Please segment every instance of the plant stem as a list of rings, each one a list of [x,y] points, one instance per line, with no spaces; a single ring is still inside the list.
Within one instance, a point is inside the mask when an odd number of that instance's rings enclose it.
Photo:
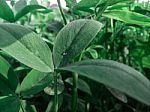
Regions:
[[[72,112],[76,112],[77,110],[77,103],[78,93],[77,89],[78,81],[78,74],[77,73],[73,73],[73,90],[72,103]]]
[[[67,22],[65,16],[63,12],[63,10],[61,6],[60,0],[57,0],[57,1],[59,8],[61,14],[65,25],[67,24]]]
[[[55,72],[53,73],[54,77],[54,112],[57,112],[58,110],[58,101],[57,88],[57,73]]]

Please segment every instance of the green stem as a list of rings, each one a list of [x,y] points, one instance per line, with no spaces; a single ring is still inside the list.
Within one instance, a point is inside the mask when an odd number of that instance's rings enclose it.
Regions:
[[[58,101],[57,88],[57,73],[55,71],[53,75],[54,75],[54,112],[57,112],[58,110]]]
[[[63,12],[63,10],[61,6],[60,0],[57,0],[57,1],[59,8],[61,14],[65,25],[67,24],[67,21]]]
[[[77,89],[78,81],[78,74],[77,73],[73,73],[73,90],[72,103],[72,112],[76,112],[77,110],[77,103],[78,93]]]

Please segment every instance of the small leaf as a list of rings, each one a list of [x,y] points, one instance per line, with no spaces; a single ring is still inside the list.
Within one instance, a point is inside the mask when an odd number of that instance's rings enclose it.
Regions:
[[[78,86],[77,84],[78,89],[84,92],[90,94],[88,95],[92,95],[92,93],[89,86],[84,80],[80,79],[78,79]],[[73,85],[73,79],[71,78],[67,78],[65,81],[71,85]]]
[[[85,61],[81,61],[66,67],[60,68],[62,70],[66,70],[78,73],[79,75],[84,76],[90,79],[103,84],[117,90],[130,96],[150,106],[150,81],[139,72],[128,66],[114,61],[108,60],[87,60]]]
[[[109,10],[105,11],[102,15],[105,17],[106,17],[117,20],[130,24],[138,25],[143,26],[150,26],[150,18],[149,17],[138,13],[125,10]]]
[[[52,80],[52,75],[47,73],[43,73],[35,70],[32,70],[24,79],[22,82],[20,87],[19,87],[17,92],[21,94],[22,96],[26,96],[35,94],[43,90],[44,90],[45,87],[49,85],[50,82],[51,84]]]
[[[54,47],[53,50],[53,57],[54,63],[56,67],[61,66],[63,66],[69,63],[70,62],[84,50],[97,34],[100,30],[102,26],[102,24],[97,21],[84,19],[80,19],[72,22],[67,25],[59,32],[55,41]]]
[[[96,50],[94,49],[90,49],[86,51],[89,52],[93,59],[97,59],[98,58],[98,54]]]
[[[4,96],[0,97],[0,112],[19,112],[20,106],[20,102],[18,98],[14,96]]]
[[[30,67],[40,71],[43,72],[52,72],[54,68],[53,65],[52,59],[52,55],[50,50],[47,44],[43,41],[41,37],[25,27],[19,25],[13,24],[2,24],[4,23],[0,24],[0,48],[7,53],[22,63]]]
[[[0,11],[1,9],[0,14],[0,18],[4,19],[5,20],[10,22],[14,22],[14,15],[11,9],[6,2],[6,0],[0,0]]]

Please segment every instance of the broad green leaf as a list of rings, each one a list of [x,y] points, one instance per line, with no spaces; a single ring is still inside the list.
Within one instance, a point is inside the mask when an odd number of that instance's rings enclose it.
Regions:
[[[64,66],[65,65],[71,61],[77,56],[81,53],[81,51],[87,47],[89,43],[90,43],[100,30],[102,26],[102,24],[97,21],[84,19],[79,19],[81,20],[76,20],[72,22],[67,25],[59,32],[55,41],[54,47],[53,50],[53,57],[54,63],[56,67],[60,66]]]
[[[18,98],[14,96],[4,96],[0,97],[0,112],[19,112],[20,106],[20,102]]]
[[[40,71],[43,72],[52,72],[53,70],[52,55],[50,50],[47,44],[42,40],[40,36],[36,34],[29,29],[25,27],[19,25],[13,24],[2,24],[4,23],[0,24],[0,48],[7,53],[22,63],[30,67]]]
[[[106,17],[117,20],[130,24],[138,25],[143,26],[150,26],[150,18],[147,16],[137,13],[125,10],[109,10],[105,11],[102,15],[105,17]]]
[[[84,80],[80,79],[78,79],[78,86],[77,84],[78,89],[84,92],[90,94],[88,95],[92,95],[92,93],[89,86]],[[67,78],[65,81],[71,85],[73,85],[73,79],[71,78]]]
[[[6,0],[0,0],[0,18],[4,19],[5,20],[10,22],[14,22],[14,15],[12,11],[6,2]]]
[[[0,80],[3,80],[5,83],[6,85],[7,83],[12,90],[16,90],[17,86],[19,83],[18,79],[16,75],[10,65],[4,58],[0,56]]]
[[[46,9],[46,8],[40,5],[28,5],[22,9],[18,12],[16,13],[15,17],[15,21],[19,20],[19,19],[29,13],[38,9]]]
[[[19,87],[17,92],[20,92],[21,95],[24,96],[32,95],[37,93],[43,90],[44,90],[45,87],[49,85],[52,81],[52,75],[48,73],[44,73],[34,70],[32,70],[24,79],[22,82],[20,87]]]
[[[107,86],[117,90],[130,96],[150,106],[150,81],[139,72],[128,66],[114,61],[108,60],[89,60],[85,61],[81,61],[66,67],[60,68],[62,70],[66,70],[78,73],[80,75],[88,78],[95,81],[103,84]]]
[[[27,1],[25,0],[19,0],[18,3],[17,1],[13,7],[14,11],[17,12],[21,10],[25,7],[26,7],[27,3]]]

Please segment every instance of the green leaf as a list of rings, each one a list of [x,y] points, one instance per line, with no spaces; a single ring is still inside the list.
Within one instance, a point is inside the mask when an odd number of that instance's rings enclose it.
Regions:
[[[150,18],[147,16],[137,13],[125,10],[109,10],[105,11],[102,15],[105,17],[106,17],[117,20],[130,24],[138,25],[143,26],[150,26]]]
[[[150,68],[150,55],[142,57],[142,63],[143,67]]]
[[[30,3],[30,5],[38,5],[38,4],[37,0],[31,0]]]
[[[119,3],[123,3],[121,2],[128,3],[135,1],[133,0],[81,0],[79,3],[74,6],[74,9],[85,11],[89,12],[88,9],[98,7],[103,8],[101,7],[105,7],[103,6],[107,4],[107,6],[113,5]]]
[[[83,8],[87,9],[93,7],[94,7],[101,1],[99,0],[82,0],[77,4],[75,5],[75,9],[85,9]]]
[[[19,112],[20,106],[20,102],[18,98],[14,96],[4,96],[0,97],[0,112]]]
[[[76,0],[65,0],[65,1],[67,5],[67,7],[71,8],[76,4]]]
[[[86,51],[89,52],[93,59],[97,59],[98,58],[98,54],[96,50],[94,49],[90,49]]]
[[[22,10],[25,6],[26,8],[27,2],[26,0],[18,0],[20,1],[16,2],[14,6],[13,7],[13,8],[15,12],[20,12],[18,11]]]
[[[24,100],[19,101],[21,102],[22,106],[22,109],[21,107],[19,112],[37,112],[35,106],[33,105],[28,104],[28,102]],[[23,107],[24,110],[22,110]]]
[[[79,75],[84,76],[90,79],[103,84],[107,86],[115,89],[132,97],[150,106],[150,81],[139,72],[128,66],[114,61],[108,60],[88,60],[86,61],[82,61],[71,65],[66,67],[60,68],[62,70],[66,70],[78,73]]]
[[[17,92],[21,92],[19,93],[23,96],[27,96],[35,94],[43,90],[44,90],[45,87],[49,85],[52,81],[52,75],[48,73],[44,73],[34,70],[32,70],[24,79],[22,82],[20,87],[19,87]]]
[[[16,90],[17,86],[18,86],[19,82],[17,77],[10,65],[4,58],[0,56],[0,78],[1,82],[3,80],[5,83],[6,85],[7,83],[12,90]]]
[[[80,54],[82,50],[84,50],[97,34],[100,30],[102,26],[102,24],[101,23],[97,21],[84,19],[79,19],[81,20],[76,20],[72,22],[67,25],[59,32],[55,41],[54,47],[53,50],[53,57],[54,63],[56,67],[61,66],[63,66],[72,61],[73,59],[74,58]]]
[[[15,96],[14,90],[13,92],[10,87],[6,84],[5,83],[5,82],[1,80],[0,83],[0,96],[4,96],[13,95]]]
[[[125,103],[129,102],[128,101],[126,96],[121,92],[111,88],[107,87],[107,88],[111,93],[112,95],[121,101]]]
[[[78,86],[77,84],[78,89],[84,92],[90,94],[88,95],[92,95],[92,93],[89,86],[84,80],[80,79],[78,79]],[[73,79],[72,78],[68,78],[64,81],[66,82],[73,86]]]
[[[55,90],[54,85],[54,78],[52,82],[53,83],[50,83],[45,89],[44,87],[44,92],[49,95],[54,95],[55,94],[54,91],[55,91],[54,88]],[[62,93],[64,90],[64,84],[62,80],[63,79],[57,79],[57,93],[58,95]]]
[[[19,19],[29,13],[38,9],[46,9],[46,8],[40,5],[29,5],[23,8],[23,9],[16,13],[15,17],[15,21],[19,20]]]
[[[0,18],[4,19],[5,20],[10,22],[14,22],[14,15],[12,11],[6,2],[6,0],[0,0],[0,11],[1,9],[0,14]]]
[[[40,36],[36,34],[29,29],[25,27],[19,25],[13,24],[2,24],[4,23],[0,24],[0,48],[7,53],[22,63],[30,67],[40,71],[43,72],[51,72],[53,71],[53,67],[52,56],[51,52],[47,44],[42,40]]]

